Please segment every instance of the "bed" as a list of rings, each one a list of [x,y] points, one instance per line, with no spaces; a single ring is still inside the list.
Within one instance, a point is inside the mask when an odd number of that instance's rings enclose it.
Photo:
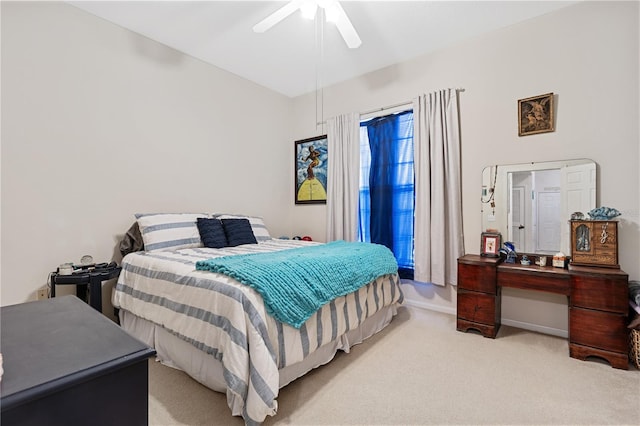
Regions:
[[[314,312],[297,327],[275,319],[258,290],[222,273],[195,269],[204,262],[265,253],[295,253],[298,249],[325,246],[320,243],[272,238],[259,218],[239,217],[249,223],[255,242],[207,248],[199,229],[190,226],[213,217],[209,215],[181,216],[178,220],[187,219],[180,232],[187,230],[188,236],[175,234],[154,238],[151,234],[165,232],[169,229],[162,218],[152,217],[149,224],[142,215],[137,221],[146,249],[125,254],[122,263],[122,271],[113,294],[113,304],[119,311],[120,324],[127,331],[155,349],[159,362],[184,371],[196,380],[213,390],[225,393],[232,414],[243,418],[247,424],[260,424],[266,417],[276,415],[278,390],[310,370],[330,361],[338,350],[349,351],[350,347],[377,333],[390,323],[403,299],[397,272],[382,274],[353,291],[333,299]],[[166,241],[179,241],[175,246]]]

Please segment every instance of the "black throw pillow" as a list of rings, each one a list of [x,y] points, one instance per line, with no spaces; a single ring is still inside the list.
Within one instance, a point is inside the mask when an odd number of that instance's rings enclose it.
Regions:
[[[255,237],[250,223],[248,219],[242,218],[244,219],[221,219],[227,241],[227,246],[233,247],[244,244],[257,244],[257,241]]]
[[[223,226],[219,219],[211,218],[197,218],[197,226],[204,246],[210,248],[223,248],[228,244]]]

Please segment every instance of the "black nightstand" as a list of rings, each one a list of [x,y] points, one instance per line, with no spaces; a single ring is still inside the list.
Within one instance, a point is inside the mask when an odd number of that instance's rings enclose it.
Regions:
[[[89,303],[89,305],[100,312],[102,312],[102,282],[119,277],[122,268],[116,265],[115,267],[91,271],[84,273],[76,273],[69,275],[61,275],[55,271],[51,275],[51,298],[55,297],[55,293],[56,285],[76,285],[76,293],[77,297]],[[88,289],[89,296],[87,299],[87,290]]]

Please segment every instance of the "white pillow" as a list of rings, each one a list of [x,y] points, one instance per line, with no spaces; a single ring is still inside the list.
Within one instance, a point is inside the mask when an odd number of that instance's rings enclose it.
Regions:
[[[163,214],[135,214],[142,235],[145,251],[152,251],[175,250],[184,248],[203,247],[203,246],[197,226],[197,218],[201,217],[204,218],[209,216],[205,214],[181,213],[173,213]]]
[[[224,219],[245,218],[249,220],[253,233],[258,243],[264,242],[272,239],[261,217],[248,216],[244,215],[228,214],[215,214],[214,217],[220,219]]]

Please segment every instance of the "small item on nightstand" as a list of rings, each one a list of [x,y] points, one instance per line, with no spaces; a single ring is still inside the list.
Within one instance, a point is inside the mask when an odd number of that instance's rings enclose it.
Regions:
[[[517,252],[516,254],[514,243],[508,241],[504,243],[504,247],[500,249],[500,253],[505,255],[506,256],[505,263],[515,263],[517,256]]]
[[[564,253],[560,252],[558,252],[553,256],[552,263],[553,266],[556,267],[564,268],[565,266],[565,257]]]
[[[58,266],[58,274],[63,275],[72,275],[74,269],[72,263],[64,263]]]
[[[542,267],[547,265],[547,257],[545,256],[539,256],[538,261],[535,263],[539,264],[537,265]]]
[[[570,221],[571,236],[571,261],[572,265],[606,267],[619,269],[618,258],[618,220],[598,219],[607,215],[614,217],[620,213],[616,210],[607,208],[602,208],[594,212],[592,209],[589,213],[591,220],[574,220]]]
[[[587,213],[591,220],[611,220],[616,217],[621,215],[621,212],[614,208],[613,208],[603,206],[592,210]]]
[[[530,261],[527,255],[523,255],[521,261],[519,262],[523,265],[530,265],[531,262]]]

